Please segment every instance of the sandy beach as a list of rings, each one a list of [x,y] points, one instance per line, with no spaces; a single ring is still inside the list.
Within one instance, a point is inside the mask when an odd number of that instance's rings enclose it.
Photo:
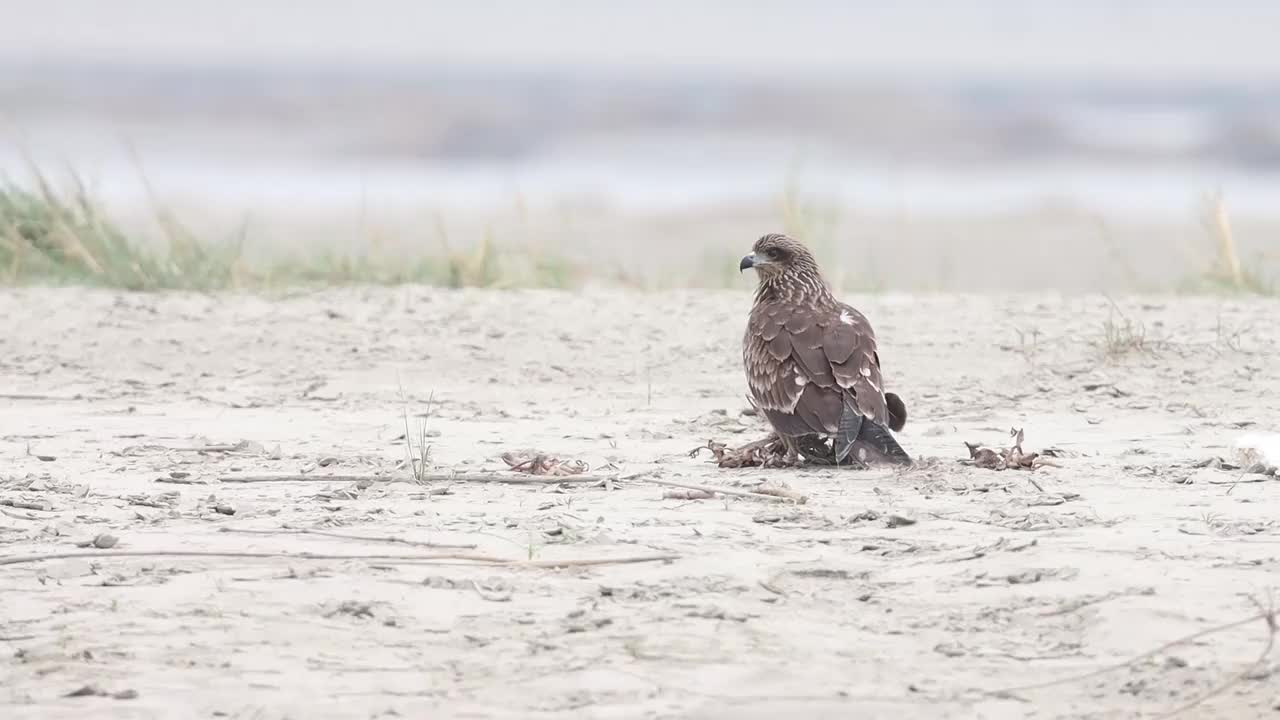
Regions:
[[[900,439],[918,466],[900,471],[722,469],[692,450],[712,440],[738,445],[765,433],[747,409],[739,343],[750,291],[647,293],[356,288],[285,294],[134,294],[74,289],[0,290],[0,555],[0,712],[7,718],[691,717],[1154,718],[1225,686],[1185,718],[1264,718],[1280,708],[1273,658],[1254,665],[1270,635],[1253,599],[1267,604],[1277,568],[1276,479],[1218,464],[1241,434],[1273,430],[1280,403],[1274,366],[1280,329],[1274,301],[1173,297],[903,295],[845,296],[876,324],[887,385],[905,399],[912,416]],[[406,424],[412,445],[427,442],[430,474],[509,473],[501,455],[539,453],[585,466],[609,483],[414,482],[406,464]],[[1053,466],[1000,472],[969,466],[965,441],[1005,447],[1011,428],[1023,428],[1027,451],[1051,451]],[[806,497],[803,503],[737,496],[679,500],[655,480],[749,491],[763,482]],[[1161,650],[1164,643],[1239,620],[1239,626]],[[301,475],[297,482],[234,482],[251,475]]]

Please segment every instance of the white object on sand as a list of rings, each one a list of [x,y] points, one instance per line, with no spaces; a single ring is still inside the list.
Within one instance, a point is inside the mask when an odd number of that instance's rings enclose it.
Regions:
[[[1270,467],[1280,467],[1280,433],[1250,433],[1238,438],[1234,446],[1234,452],[1237,463],[1244,467],[1260,464]]]

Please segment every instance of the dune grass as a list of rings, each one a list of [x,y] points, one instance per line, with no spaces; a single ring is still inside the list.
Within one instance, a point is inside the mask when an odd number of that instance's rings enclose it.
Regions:
[[[42,173],[35,173],[29,187],[8,180],[0,184],[0,285],[45,284],[86,285],[143,291],[265,288],[298,285],[400,284],[417,283],[448,287],[573,287],[580,279],[576,269],[568,260],[501,245],[490,231],[468,249],[454,248],[443,235],[437,246],[408,256],[371,246],[351,254],[324,247],[271,259],[250,260],[245,256],[246,228],[225,239],[200,237],[165,208],[153,202],[154,217],[161,236],[143,241],[126,233],[90,195],[84,184],[74,177],[69,190],[58,189]]]
[[[170,217],[158,217],[168,239],[162,252],[146,252],[100,211],[81,183],[65,194],[57,191],[40,175],[33,190],[9,182],[0,187],[0,276],[6,283],[37,282],[98,285],[139,290],[151,290],[167,288],[212,289],[235,285],[239,272],[240,243],[234,241],[223,244],[201,242]]]
[[[34,169],[27,184],[0,180],[0,285],[58,284],[95,286],[143,291],[180,290],[266,289],[299,286],[422,284],[454,288],[575,288],[590,280],[607,285],[647,289],[741,287],[744,281],[737,271],[738,248],[712,242],[697,250],[693,263],[672,259],[672,268],[658,268],[643,278],[604,262],[578,263],[541,243],[503,242],[491,227],[463,243],[453,243],[442,223],[435,229],[436,240],[389,252],[375,236],[348,251],[317,244],[286,255],[247,255],[248,224],[222,238],[193,231],[151,195],[155,233],[146,237],[133,236],[114,221],[77,177],[58,187]],[[1267,257],[1241,257],[1223,199],[1217,195],[1205,206],[1205,243],[1192,249],[1183,281],[1159,287],[1137,286],[1131,262],[1109,238],[1113,268],[1129,269],[1120,277],[1126,291],[1280,295],[1280,282],[1267,272]],[[842,231],[842,208],[818,195],[804,193],[794,178],[785,184],[777,207],[783,230],[805,240],[823,262],[834,285],[846,291],[874,292],[904,288],[885,282],[877,265],[875,242],[863,247],[847,247],[848,233]],[[507,232],[520,238],[537,237],[535,229],[522,226]]]
[[[1224,199],[1220,192],[1209,197],[1205,205],[1203,222],[1212,252],[1202,261],[1204,266],[1183,283],[1183,290],[1192,292],[1215,291],[1271,296],[1280,294],[1280,281],[1266,274],[1263,269],[1266,265],[1265,258],[1259,255],[1254,257],[1248,262],[1241,258]]]

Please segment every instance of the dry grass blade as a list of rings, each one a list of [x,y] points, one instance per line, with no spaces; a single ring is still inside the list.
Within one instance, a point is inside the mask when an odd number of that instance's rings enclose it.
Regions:
[[[1264,256],[1258,256],[1251,265],[1242,260],[1223,195],[1218,191],[1208,198],[1204,211],[1203,224],[1212,242],[1212,256],[1208,259],[1208,266],[1199,273],[1194,286],[1262,295],[1273,295],[1280,291],[1280,287],[1262,268]]]
[[[404,422],[404,435],[406,458],[406,463],[415,482],[422,484],[426,482],[427,469],[431,466],[431,447],[426,443],[427,431],[427,421],[430,417],[434,396],[434,391],[430,392],[427,402],[427,407],[423,416],[423,420],[419,425],[418,441],[416,452],[413,442],[407,405],[402,406],[402,410]],[[403,399],[403,387],[401,393]]]
[[[1103,349],[1106,356],[1111,359],[1116,359],[1135,352],[1145,352],[1150,349],[1145,325],[1128,317],[1110,297],[1108,297],[1109,309],[1107,318],[1103,325]]]

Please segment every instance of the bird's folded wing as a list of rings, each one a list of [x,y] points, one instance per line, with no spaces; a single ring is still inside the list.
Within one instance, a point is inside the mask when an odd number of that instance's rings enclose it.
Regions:
[[[864,315],[847,306],[841,306],[834,312],[803,306],[788,306],[779,303],[753,311],[744,341],[744,356],[751,393],[763,410],[795,414],[811,432],[831,432],[838,425],[846,391],[851,394],[859,411],[882,425],[889,424],[873,330]]]

